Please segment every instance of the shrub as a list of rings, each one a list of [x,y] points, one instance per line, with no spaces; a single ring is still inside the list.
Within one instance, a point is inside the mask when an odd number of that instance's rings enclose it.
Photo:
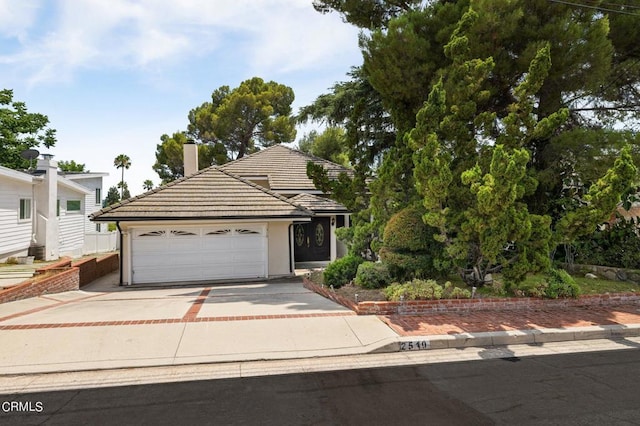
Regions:
[[[460,299],[467,298],[465,299],[471,298],[471,291],[458,287],[454,286],[451,282],[446,282],[443,290],[442,299]]]
[[[385,227],[383,235],[384,247],[396,251],[410,251],[414,252],[428,250],[430,241],[433,241],[433,231],[423,222],[422,216],[426,211],[420,206],[410,206],[398,212],[390,218]]]
[[[10,264],[15,265],[13,264],[18,264],[18,261],[16,257],[10,257],[6,260],[6,264]]]
[[[406,281],[417,277],[421,277],[427,273],[433,271],[433,261],[431,256],[425,253],[411,252],[397,252],[383,247],[380,251],[380,258],[383,263],[387,265],[389,271],[392,277],[401,281]]]
[[[581,238],[575,243],[576,248],[575,261],[578,263],[635,269],[640,268],[640,240],[637,233],[640,226],[640,220],[636,219],[627,220],[617,214],[615,223],[604,228],[596,230],[593,234]]]
[[[358,265],[357,273],[354,280],[355,284],[363,288],[374,289],[385,287],[391,282],[391,276],[386,265],[382,263],[365,262]]]
[[[334,288],[338,288],[350,282],[355,278],[359,265],[364,262],[364,258],[354,255],[348,255],[330,263],[326,268],[323,275],[324,284],[328,286],[333,286]]]
[[[580,293],[580,288],[573,278],[566,271],[557,269],[550,269],[547,279],[547,285],[544,291],[545,297],[556,299],[560,297],[569,297],[576,298]]]
[[[443,292],[443,287],[439,285],[433,280],[429,280],[413,279],[413,280],[402,284],[394,283],[385,289],[384,292],[387,299],[392,301],[409,300],[430,300],[441,299]]]
[[[392,277],[401,281],[405,281],[418,277],[431,276],[440,269],[448,269],[446,264],[443,260],[444,247],[434,239],[435,228],[426,225],[423,221],[422,217],[426,210],[420,205],[415,205],[406,208],[395,214],[386,224],[383,235],[383,245],[379,253],[382,261],[387,264]]]

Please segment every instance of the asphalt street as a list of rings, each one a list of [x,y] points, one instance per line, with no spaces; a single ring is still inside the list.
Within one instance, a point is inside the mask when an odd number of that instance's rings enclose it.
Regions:
[[[508,356],[498,359],[410,366],[226,379],[50,392],[0,396],[0,424],[5,425],[113,425],[378,425],[478,425],[489,424],[514,425],[640,425],[640,349],[525,357]]]

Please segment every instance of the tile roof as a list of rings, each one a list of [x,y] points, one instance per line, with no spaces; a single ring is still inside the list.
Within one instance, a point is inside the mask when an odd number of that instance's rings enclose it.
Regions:
[[[307,163],[311,161],[324,167],[328,172],[330,178],[335,179],[342,172],[352,175],[352,170],[340,165],[302,152],[282,145],[275,145],[237,160],[225,164],[219,167],[240,176],[268,176],[270,189],[277,192],[286,191],[317,191],[312,180],[308,178],[306,173]]]
[[[309,217],[314,214],[305,208],[293,203],[284,197],[214,166],[203,170],[186,178],[180,179],[141,195],[110,206],[90,215],[91,219],[99,221],[132,220],[179,220],[202,219],[229,219],[298,218]]]
[[[343,205],[333,200],[311,194],[302,193],[290,198],[291,201],[312,211],[315,213],[348,213],[348,209]]]

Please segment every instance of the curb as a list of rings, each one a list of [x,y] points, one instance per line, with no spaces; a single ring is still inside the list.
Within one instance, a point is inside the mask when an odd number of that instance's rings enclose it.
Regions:
[[[609,325],[563,328],[552,328],[488,332],[464,333],[445,335],[417,336],[402,336],[395,341],[384,344],[367,353],[383,353],[419,350],[431,350],[455,348],[501,346],[527,344],[541,344],[553,342],[605,339],[622,339],[626,337],[640,337],[640,324],[629,324],[625,325]]]

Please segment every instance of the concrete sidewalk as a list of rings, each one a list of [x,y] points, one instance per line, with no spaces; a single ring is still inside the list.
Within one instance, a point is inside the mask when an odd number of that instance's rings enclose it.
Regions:
[[[28,375],[43,373],[220,363],[249,362],[353,356],[376,353],[425,351],[431,349],[482,347],[522,344],[538,345],[550,342],[595,339],[618,339],[640,336],[640,305],[582,311],[560,310],[531,313],[529,318],[521,313],[501,313],[446,314],[417,317],[390,317],[360,316],[304,288],[298,280],[203,286],[135,289],[117,286],[118,275],[114,272],[79,291],[51,295],[0,305],[0,375]]]

